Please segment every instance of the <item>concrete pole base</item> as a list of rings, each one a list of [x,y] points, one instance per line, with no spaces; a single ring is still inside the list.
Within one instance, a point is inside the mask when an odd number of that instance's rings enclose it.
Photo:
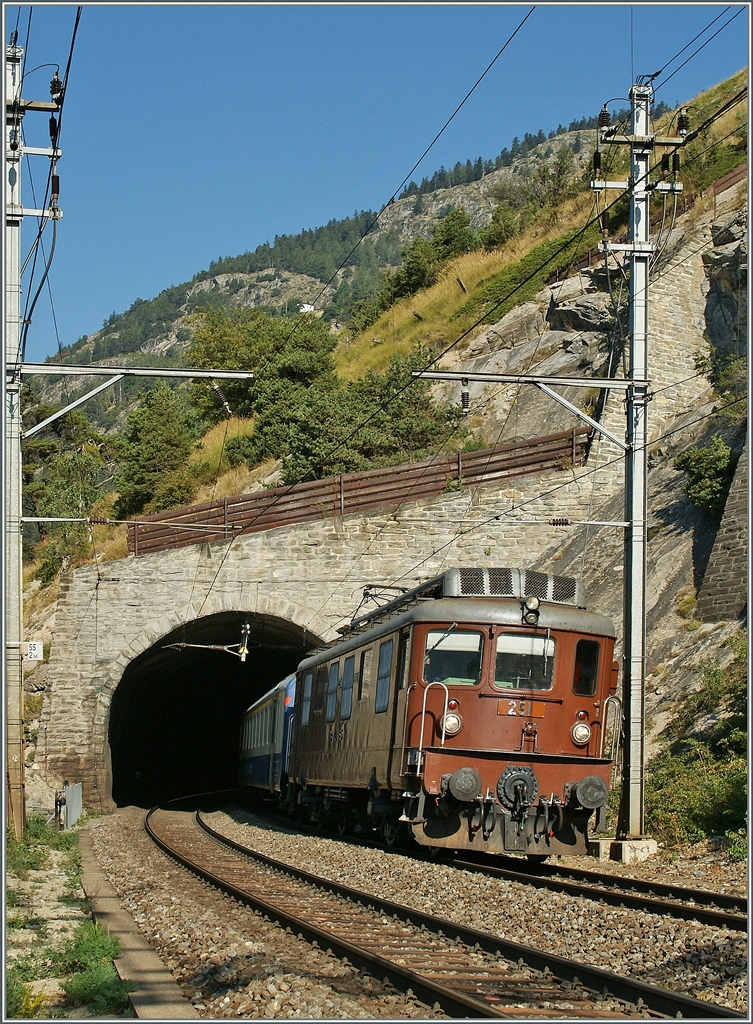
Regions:
[[[609,860],[621,862],[625,864],[642,862],[655,855],[658,851],[658,842],[653,839],[636,839],[618,840],[614,838],[598,839],[588,839],[589,855],[603,861]]]

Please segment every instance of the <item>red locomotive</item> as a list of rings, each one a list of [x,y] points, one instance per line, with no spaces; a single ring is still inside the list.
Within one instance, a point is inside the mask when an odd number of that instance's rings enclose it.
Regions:
[[[299,665],[296,675],[292,735],[279,719],[274,735],[260,737],[256,750],[242,749],[243,756],[276,751],[279,770],[266,773],[263,788],[276,792],[286,808],[305,812],[311,820],[359,830],[379,829],[388,841],[411,834],[420,845],[498,853],[520,852],[532,857],[586,853],[589,821],[595,812],[594,832],[603,826],[612,763],[605,753],[607,714],[612,705],[618,728],[617,663],[612,661],[616,630],[608,618],[586,611],[584,587],[574,579],[520,569],[454,568],[353,622],[338,641],[312,654]],[[270,704],[264,697],[246,715]]]

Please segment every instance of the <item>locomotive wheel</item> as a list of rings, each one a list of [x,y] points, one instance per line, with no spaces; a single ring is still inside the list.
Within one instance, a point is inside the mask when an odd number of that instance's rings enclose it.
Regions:
[[[547,861],[549,854],[526,854],[527,860],[532,864],[542,864]]]

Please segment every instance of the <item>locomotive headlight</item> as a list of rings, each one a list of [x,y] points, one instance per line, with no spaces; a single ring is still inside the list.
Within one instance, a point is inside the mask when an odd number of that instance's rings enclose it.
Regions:
[[[523,622],[529,625],[536,625],[538,621],[540,613],[540,600],[536,597],[526,597],[523,601],[522,608],[523,614],[522,616]]]
[[[456,735],[460,730],[463,724],[461,716],[456,712],[449,712],[441,718],[440,725],[444,731],[445,735],[452,736]]]
[[[588,724],[584,722],[578,722],[571,728],[571,737],[574,743],[579,746],[584,746],[588,744],[592,734],[592,730]]]

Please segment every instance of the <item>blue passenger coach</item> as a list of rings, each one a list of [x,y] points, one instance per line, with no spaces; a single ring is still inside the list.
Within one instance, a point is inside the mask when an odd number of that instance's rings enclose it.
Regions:
[[[240,751],[240,785],[250,787],[280,793],[281,779],[287,772],[295,704],[296,675],[292,675],[281,682],[251,706],[245,713],[242,721]]]

